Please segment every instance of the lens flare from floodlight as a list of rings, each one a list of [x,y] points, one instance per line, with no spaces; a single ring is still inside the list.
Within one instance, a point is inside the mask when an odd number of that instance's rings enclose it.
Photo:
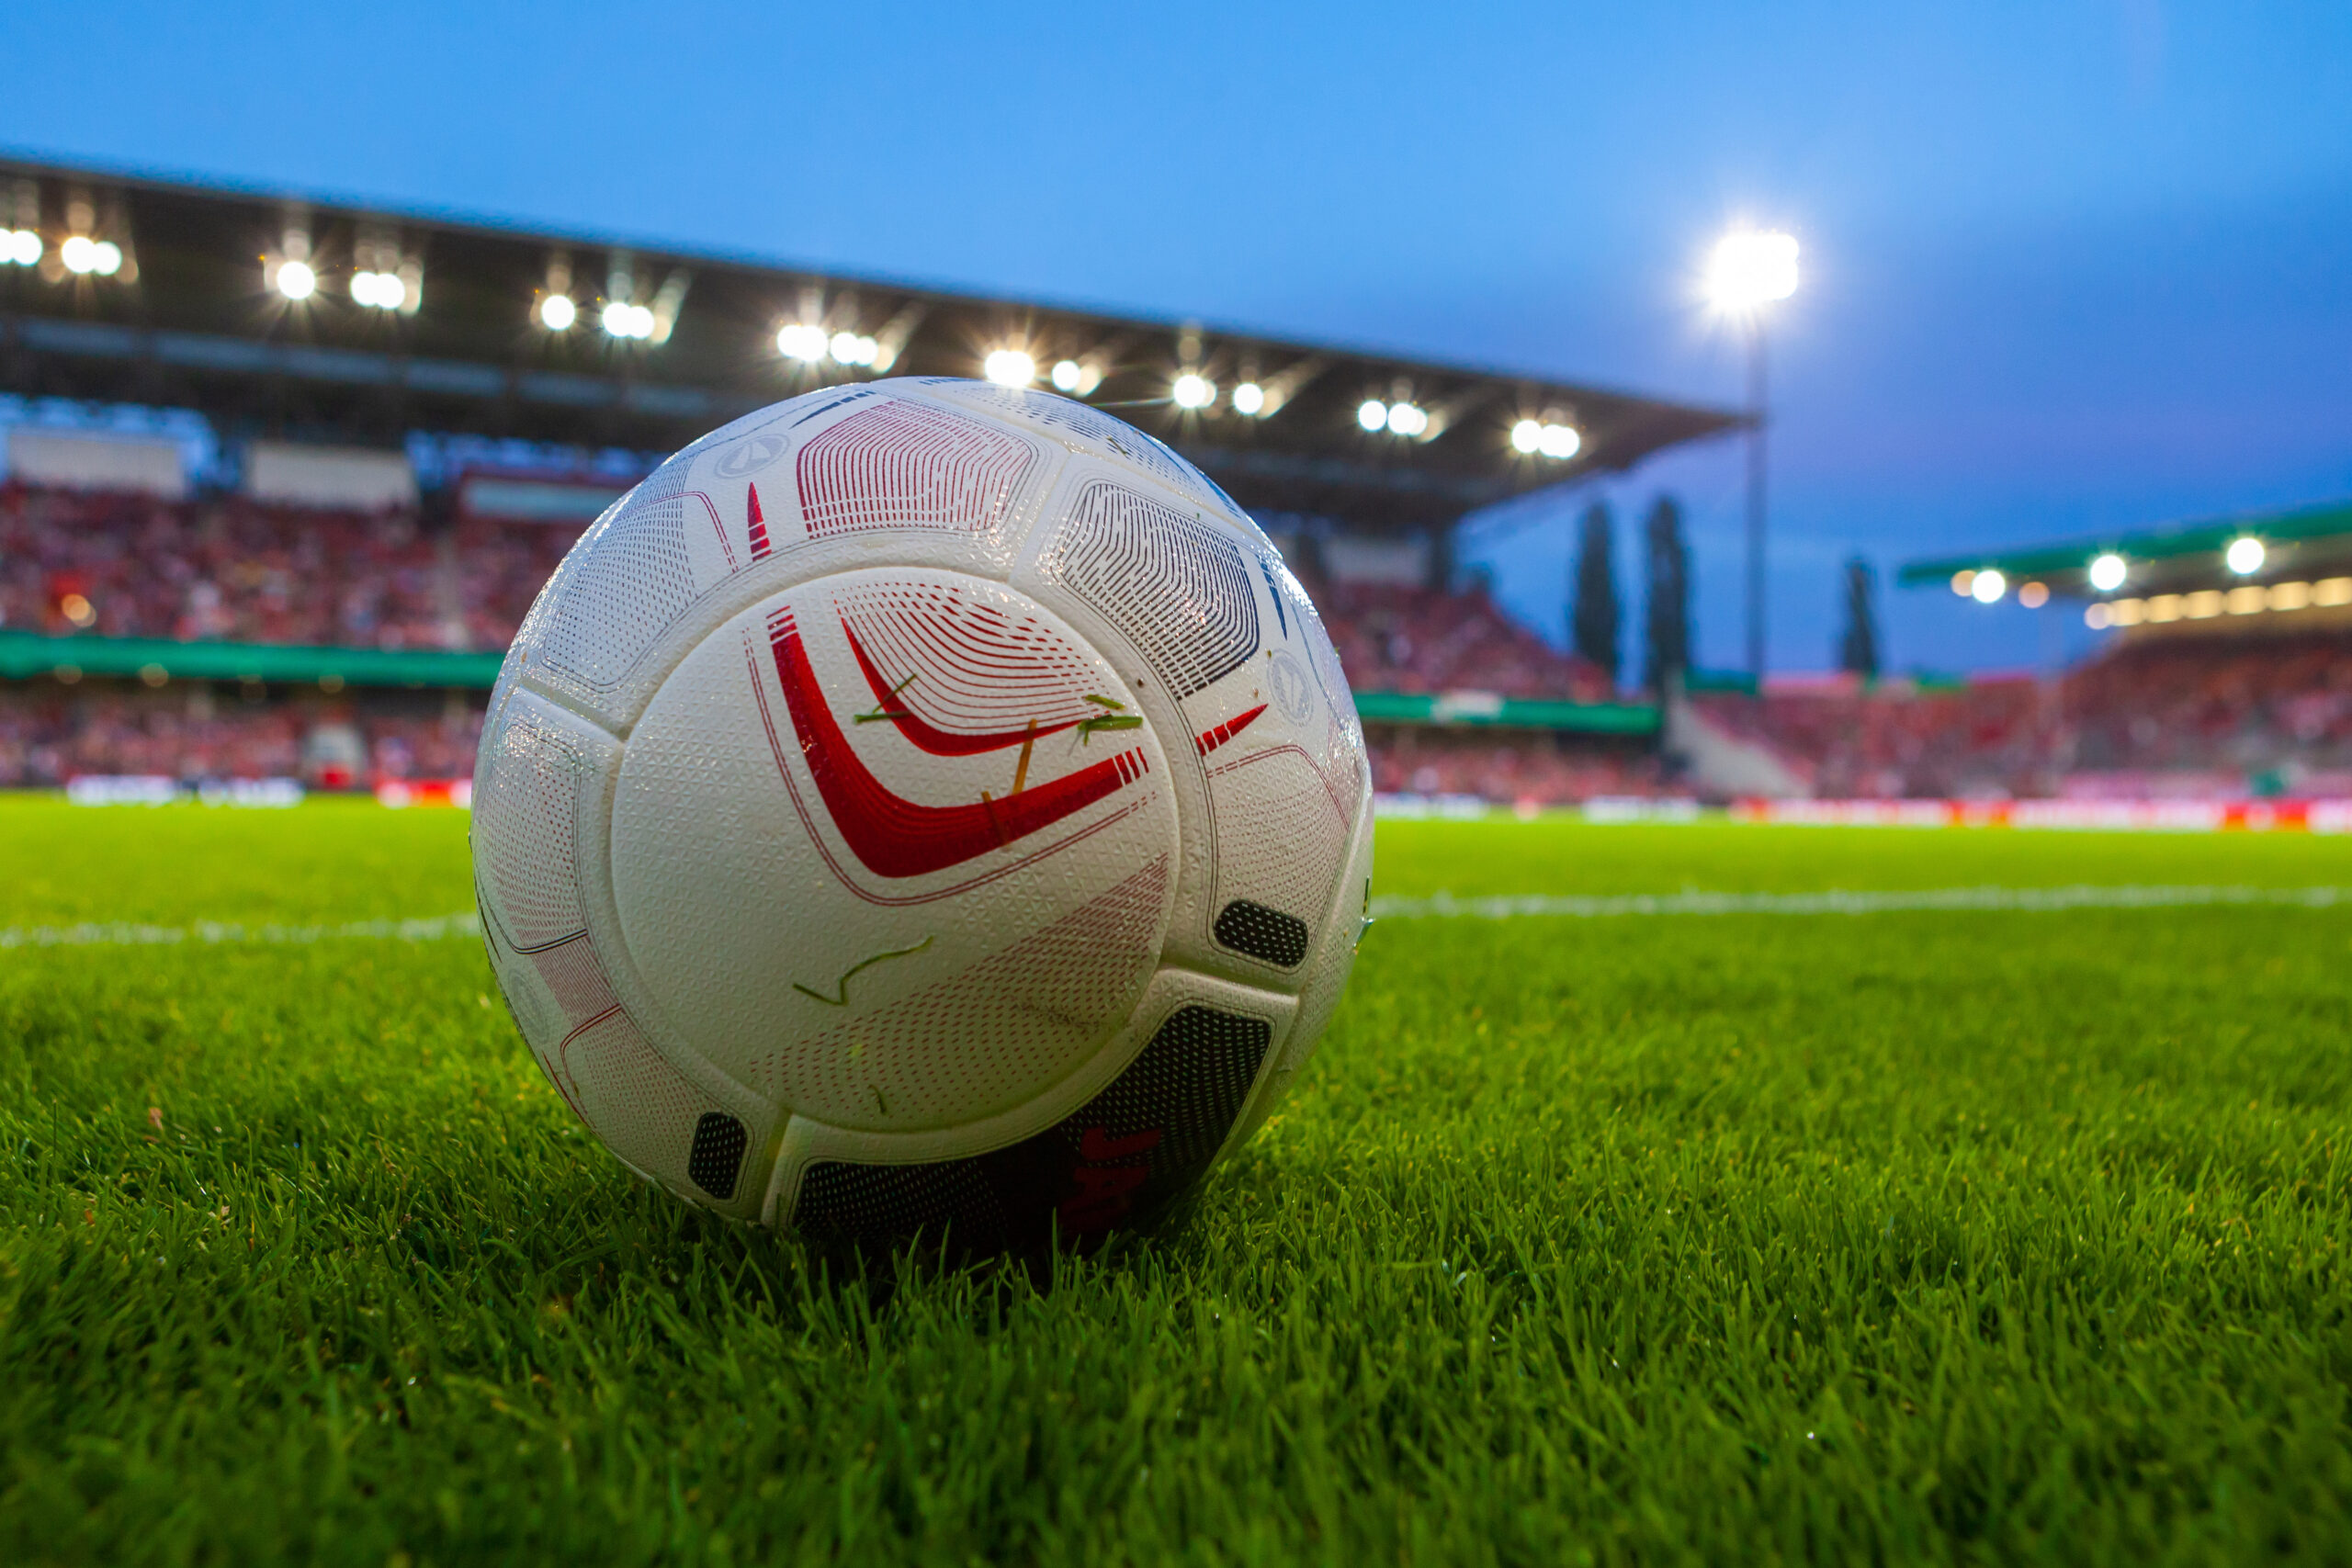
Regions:
[[[1035,362],[1029,354],[1019,350],[1001,349],[987,355],[983,367],[986,378],[1001,385],[1016,388],[1025,388],[1032,384],[1035,376]]]
[[[1718,243],[1711,259],[1708,276],[1708,294],[1719,308],[1733,311],[1749,311],[1767,302],[1789,298],[1798,288],[1798,242],[1784,232],[1743,231],[1729,234]]]
[[[1557,460],[1565,460],[1575,457],[1580,450],[1582,442],[1580,433],[1572,426],[1560,423],[1547,423],[1541,428],[1538,448],[1544,456]]]
[[[1367,400],[1359,406],[1358,416],[1360,426],[1367,432],[1377,432],[1385,428],[1388,415],[1387,405],[1377,400]]]
[[[2225,554],[2225,563],[2231,571],[2241,576],[2249,575],[2260,570],[2266,558],[2267,551],[2261,540],[2251,536],[2240,536],[2230,543]]]
[[[2018,603],[2025,608],[2037,609],[2046,604],[2050,597],[2050,592],[2046,584],[2037,581],[2025,582],[2018,590]]]
[[[811,323],[795,322],[780,327],[775,337],[777,351],[786,357],[813,364],[825,358],[829,347],[827,336],[821,327]]]
[[[833,334],[828,345],[831,357],[838,363],[847,366],[865,367],[873,365],[878,356],[878,343],[874,337],[844,330]]]
[[[300,301],[307,299],[314,294],[317,287],[317,275],[307,263],[290,260],[282,263],[276,271],[275,285],[277,291],[288,300]],[[69,241],[66,247],[71,248],[73,242]]]
[[[538,304],[537,314],[542,325],[549,331],[565,332],[570,330],[577,319],[577,308],[573,300],[564,294],[557,293],[545,296]]]
[[[1075,394],[1083,379],[1083,367],[1076,360],[1065,358],[1057,362],[1050,371],[1050,382],[1058,390],[1066,394]]]
[[[2091,586],[2098,592],[2109,592],[2120,588],[2126,580],[2128,573],[2127,563],[2119,553],[2108,552],[2096,557],[2089,566],[2087,575]]]
[[[1174,401],[1182,408],[1195,411],[1206,408],[1215,399],[1216,391],[1215,384],[1204,377],[1193,372],[1186,372],[1177,377],[1171,389]]]
[[[86,236],[76,234],[66,239],[61,248],[61,258],[67,270],[77,275],[86,275],[96,270],[97,265],[96,243]]]
[[[1538,420],[1522,418],[1512,426],[1510,437],[1514,450],[1525,455],[1533,455],[1541,447],[1544,426]]]
[[[121,266],[123,258],[119,246],[110,241],[98,241],[92,248],[93,270],[101,276],[112,276],[118,274]]]
[[[30,230],[17,230],[0,237],[6,241],[6,258],[20,266],[29,266],[39,264],[44,249],[40,234]]]
[[[1258,417],[1265,410],[1266,399],[1264,389],[1256,382],[1245,381],[1235,388],[1231,396],[1231,405],[1237,412],[1248,417]]]
[[[1985,569],[1974,572],[1969,590],[1971,596],[1980,604],[1990,604],[1998,602],[2006,592],[2007,581],[2003,573],[1996,570]]]
[[[651,337],[656,324],[650,308],[623,301],[614,301],[605,306],[601,316],[601,323],[610,336],[627,340],[643,340]]]
[[[1400,401],[1389,406],[1386,422],[1387,427],[1392,434],[1408,437],[1418,436],[1427,431],[1430,418],[1426,411],[1408,401]]]

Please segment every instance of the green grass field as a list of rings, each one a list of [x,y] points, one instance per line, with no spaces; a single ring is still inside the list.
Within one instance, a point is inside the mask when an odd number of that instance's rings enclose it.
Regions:
[[[462,816],[322,803],[288,813],[93,811],[8,799],[0,822],[0,1562],[1319,1562],[2218,1561],[2351,1559],[2352,906],[1384,920],[1366,937],[1352,990],[1301,1090],[1176,1229],[1032,1276],[908,1261],[858,1278],[643,1188],[576,1126],[513,1032],[475,942],[458,939],[40,945],[38,929],[84,921],[309,926],[458,912],[470,904]],[[2352,886],[2352,842],[2290,837],[2128,837],[1498,823],[1385,825],[1376,889],[1385,896],[2142,885]]]

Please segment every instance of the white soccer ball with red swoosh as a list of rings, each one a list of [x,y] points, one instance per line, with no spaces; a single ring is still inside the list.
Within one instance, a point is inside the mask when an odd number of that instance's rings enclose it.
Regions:
[[[983,383],[921,378],[813,392],[739,420],[677,454],[591,527],[544,590],[509,652],[492,700],[476,772],[473,844],[486,946],[517,1023],[558,1090],[623,1162],[682,1196],[729,1214],[867,1243],[928,1230],[984,1249],[1091,1235],[1163,1207],[1261,1121],[1313,1047],[1345,985],[1369,890],[1370,779],[1354,705],[1316,611],[1272,547],[1222,491],[1161,443],[1079,402]]]

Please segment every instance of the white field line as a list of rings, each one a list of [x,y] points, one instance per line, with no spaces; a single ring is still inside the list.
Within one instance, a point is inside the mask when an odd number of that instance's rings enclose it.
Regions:
[[[1688,891],[1674,894],[1603,896],[1517,896],[1458,898],[1443,891],[1424,898],[1385,896],[1372,899],[1369,913],[1375,919],[1465,918],[1497,919],[1540,916],[1589,919],[1674,915],[1858,915],[1913,911],[2060,911],[2088,908],[2134,909],[2201,906],[2281,906],[2313,909],[2352,904],[2352,889],[2329,886],[2278,888],[2220,886],[2074,886],[2034,888],[1989,886],[1877,891],[1830,890],[1789,894]]]
[[[2262,906],[2316,908],[2352,905],[2352,887],[2273,888],[2222,886],[2072,886],[2041,888],[1973,887],[1883,891],[1830,890],[1788,894],[1690,891],[1662,895],[1559,896],[1537,895],[1458,898],[1443,891],[1425,898],[1384,896],[1372,899],[1369,912],[1374,919],[1462,918],[1502,919],[1524,917],[1599,918],[1685,915],[1856,915],[1912,911],[2060,911],[2081,908],[2145,908],[2209,906]],[[471,911],[444,916],[309,925],[200,921],[184,926],[120,922],[0,928],[0,950],[32,947],[203,944],[303,944],[339,940],[424,942],[480,936],[480,917]]]
[[[260,943],[268,944],[302,944],[338,940],[393,940],[416,942],[481,935],[479,915],[469,911],[444,916],[299,926],[270,923],[249,925],[238,922],[198,921],[183,927],[125,922],[84,922],[72,926],[0,927],[0,950],[30,947]]]

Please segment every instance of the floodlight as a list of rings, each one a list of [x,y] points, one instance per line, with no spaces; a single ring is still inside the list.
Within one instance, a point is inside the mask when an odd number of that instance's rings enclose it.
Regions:
[[[871,366],[878,355],[878,344],[874,337],[845,331],[833,333],[829,345],[831,355],[837,363],[851,366]]]
[[[1969,591],[1972,597],[1980,604],[1990,604],[1998,602],[2006,592],[2007,585],[2005,575],[1997,570],[1984,569],[1974,572]]]
[[[39,233],[30,230],[17,230],[5,236],[6,241],[7,259],[21,266],[30,266],[39,263],[43,253],[43,244]]]
[[[812,323],[794,322],[782,327],[776,333],[775,342],[778,352],[785,356],[808,363],[815,363],[823,359],[828,352],[828,339],[822,328]]]
[[[1358,418],[1360,425],[1368,432],[1377,432],[1386,427],[1388,412],[1386,405],[1378,400],[1368,400],[1360,405]]]
[[[1571,426],[1559,423],[1547,423],[1541,428],[1538,448],[1544,456],[1559,460],[1573,458],[1581,448],[1581,434]]]
[[[983,367],[987,379],[1007,387],[1024,388],[1032,384],[1035,375],[1035,362],[1028,353],[1013,349],[1000,349],[987,355]]]
[[[1775,231],[1740,231],[1725,236],[1715,247],[1709,268],[1708,292],[1719,308],[1737,311],[1750,310],[1767,302],[1790,297],[1797,289],[1799,246],[1793,236]]]
[[[2095,558],[2088,567],[2088,581],[2094,589],[2101,592],[2112,592],[2122,586],[2127,577],[2127,565],[2121,555],[2108,551]]]
[[[61,258],[67,270],[77,275],[86,275],[97,269],[96,245],[88,236],[76,234],[66,239],[61,248]]]
[[[1234,388],[1230,402],[1236,412],[1245,416],[1255,417],[1261,415],[1265,408],[1266,400],[1263,389],[1256,382],[1244,382]]]
[[[1186,372],[1176,378],[1172,389],[1173,400],[1179,406],[1187,410],[1198,410],[1205,408],[1214,401],[1216,390],[1214,383],[1197,373]]]
[[[304,262],[288,260],[281,263],[276,270],[274,284],[277,291],[288,300],[300,301],[309,299],[316,290],[317,276],[313,269]],[[70,252],[74,243],[68,240],[65,249]]]
[[[615,338],[640,340],[651,337],[655,325],[652,311],[649,307],[616,300],[606,305],[601,314],[601,322],[607,333]]]
[[[110,241],[99,241],[92,248],[93,270],[102,276],[115,276],[122,264],[122,254],[119,245]]]
[[[405,282],[395,274],[368,271],[354,274],[351,283],[351,295],[356,302],[379,309],[396,310],[404,302],[407,292]]]
[[[2250,536],[2240,536],[2230,543],[2225,553],[2225,563],[2231,571],[2241,576],[2251,574],[2260,570],[2264,563],[2267,552],[2261,539]]]
[[[574,302],[565,294],[556,293],[548,295],[541,299],[537,312],[542,324],[550,331],[560,332],[568,331],[575,322],[577,311]]]
[[[1540,422],[1532,419],[1521,419],[1511,428],[1511,443],[1515,450],[1522,454],[1533,455],[1541,446],[1544,428]]]
[[[1051,382],[1057,389],[1065,393],[1076,393],[1083,377],[1083,368],[1077,361],[1066,358],[1056,363],[1051,371]]]
[[[1417,436],[1428,429],[1430,418],[1426,411],[1408,401],[1399,401],[1390,406],[1387,412],[1386,425],[1391,433],[1404,436]]]

